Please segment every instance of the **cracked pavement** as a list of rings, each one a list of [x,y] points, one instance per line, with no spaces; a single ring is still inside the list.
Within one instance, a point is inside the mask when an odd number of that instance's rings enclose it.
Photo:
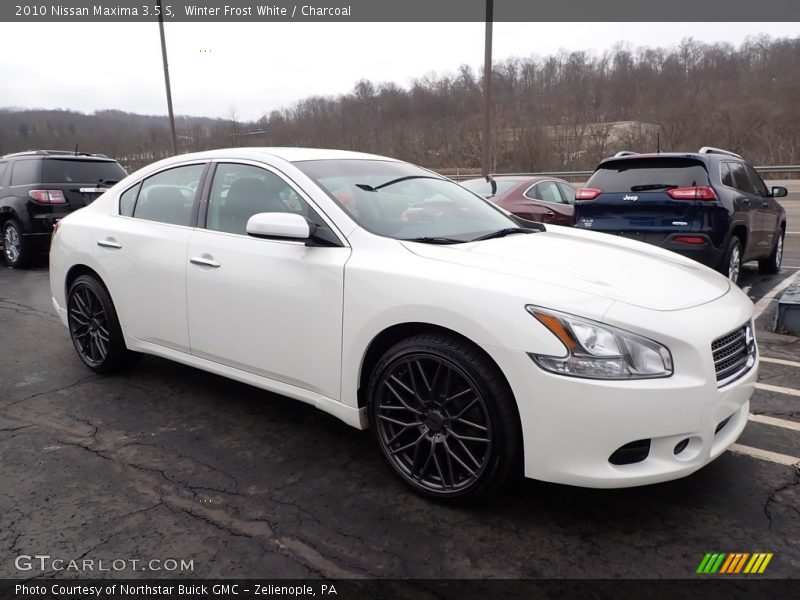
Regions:
[[[121,375],[96,376],[80,364],[65,330],[50,309],[46,267],[25,271],[0,268],[0,408],[0,578],[89,577],[93,573],[17,571],[13,559],[20,554],[45,554],[64,559],[193,559],[192,572],[113,572],[118,577],[219,577],[344,578],[691,577],[706,551],[775,552],[765,577],[797,577],[800,567],[800,469],[727,453],[693,476],[667,484],[623,490],[591,490],[527,481],[489,501],[470,505],[448,506],[424,500],[407,491],[384,465],[367,432],[356,431],[310,406],[165,360],[148,357]],[[797,456],[800,452],[800,432],[768,430],[751,422],[741,443]],[[800,421],[800,399],[758,390],[752,411]],[[800,369],[762,364],[763,380],[800,389]],[[762,341],[762,353],[798,360],[797,339],[778,336]]]

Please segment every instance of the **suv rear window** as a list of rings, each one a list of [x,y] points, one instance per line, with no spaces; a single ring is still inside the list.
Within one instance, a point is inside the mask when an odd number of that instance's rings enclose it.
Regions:
[[[108,184],[117,182],[126,176],[124,169],[115,161],[80,160],[72,159],[47,159],[42,161],[44,165],[43,169],[44,183],[104,183]]]
[[[601,189],[606,192],[624,192],[656,190],[671,187],[683,187],[703,185],[709,185],[708,174],[703,163],[693,159],[669,157],[655,157],[650,158],[624,159],[603,163],[587,182],[586,186]]]

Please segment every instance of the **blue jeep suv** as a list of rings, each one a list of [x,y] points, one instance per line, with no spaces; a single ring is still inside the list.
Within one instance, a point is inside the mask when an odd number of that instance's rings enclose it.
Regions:
[[[662,247],[694,259],[728,276],[737,283],[742,263],[758,259],[760,272],[777,273],[781,267],[786,220],[785,210],[776,199],[787,195],[787,188],[776,186],[769,190],[758,173],[737,154],[712,147],[703,147],[696,153],[672,153],[642,154],[622,152],[601,162],[584,187],[577,191],[574,218],[574,227],[620,235]]]

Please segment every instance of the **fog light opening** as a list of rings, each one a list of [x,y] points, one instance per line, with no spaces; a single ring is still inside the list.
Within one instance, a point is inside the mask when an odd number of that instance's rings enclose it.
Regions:
[[[687,438],[678,443],[674,448],[674,455],[678,456],[679,455],[686,449],[691,439]]]
[[[644,461],[648,457],[651,444],[650,438],[645,440],[639,440],[623,445],[613,453],[608,459],[609,463],[616,466],[623,465],[633,464]]]

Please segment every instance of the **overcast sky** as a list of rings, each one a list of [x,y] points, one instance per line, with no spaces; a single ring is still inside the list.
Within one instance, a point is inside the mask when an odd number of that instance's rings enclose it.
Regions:
[[[275,108],[283,107],[310,95],[335,95],[349,91],[362,77],[376,82],[393,81],[404,86],[425,73],[454,71],[463,63],[479,69],[483,61],[484,24],[480,23],[352,23],[169,23],[165,25],[175,113],[179,114],[229,118],[233,109],[240,120],[256,119]],[[81,23],[68,25],[49,23],[0,23],[5,50],[0,59],[0,106],[27,108],[62,108],[90,112],[99,109],[114,109],[149,114],[166,114],[166,107],[158,30],[156,23]],[[726,41],[738,45],[748,36],[767,33],[775,37],[797,37],[800,33],[797,23],[619,23],[495,23],[493,60],[556,53],[561,49],[601,51],[623,41],[635,46],[671,46],[688,36],[704,42]]]

